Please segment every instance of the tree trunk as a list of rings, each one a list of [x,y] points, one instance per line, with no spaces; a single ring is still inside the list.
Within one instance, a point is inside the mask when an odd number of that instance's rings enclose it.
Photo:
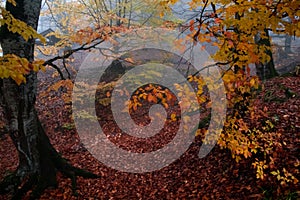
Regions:
[[[292,36],[291,36],[287,34],[286,33],[285,40],[285,45],[284,49],[285,53],[289,54],[292,53],[291,48]]]
[[[284,50],[286,54],[288,54],[292,53],[291,48],[292,36],[288,34],[286,34],[285,37],[285,43]],[[288,17],[287,20],[288,23],[291,23],[292,21],[290,17]]]
[[[3,81],[2,90],[6,114],[9,124],[10,135],[19,153],[19,166],[17,174],[23,177],[27,172],[34,173],[39,172],[39,156],[37,148],[38,135],[37,119],[34,113],[34,106],[37,90],[37,78],[36,73],[32,72],[26,78],[27,83],[19,86],[11,79],[4,79]],[[32,39],[27,42],[20,36],[7,31],[6,27],[2,27],[2,39],[1,43],[4,55],[7,54],[14,54],[26,58],[30,61],[33,61],[34,42]],[[41,1],[21,1],[19,0],[16,7],[13,6],[7,2],[6,8],[15,18],[23,20],[26,23],[36,29],[38,21],[41,3]]]
[[[258,34],[257,37],[256,35],[255,42],[259,45],[265,45],[270,48],[267,52],[265,52],[269,57],[270,55],[270,61],[267,63],[257,63],[256,66],[257,76],[262,80],[264,80],[277,76],[278,74],[275,68],[273,57],[271,49],[271,44],[268,31],[269,30],[265,29],[265,34],[266,34],[268,38],[266,39],[261,39]]]
[[[94,177],[92,174],[78,169],[68,164],[56,151],[51,144],[42,127],[39,120],[34,107],[37,93],[37,75],[34,71],[27,75],[25,84],[18,85],[11,79],[3,79],[0,88],[4,105],[5,115],[9,124],[9,132],[14,144],[17,149],[19,158],[19,165],[15,174],[5,178],[0,187],[0,192],[7,192],[7,189],[12,189],[14,193],[13,199],[20,199],[30,189],[34,187],[31,197],[34,199],[40,195],[47,186],[56,186],[56,171],[59,170],[71,178],[75,189],[75,178],[77,175]],[[9,32],[4,25],[1,31],[2,35],[1,40],[1,44],[4,54],[14,54],[27,59],[32,62],[34,58],[34,39],[26,41],[19,35]],[[38,22],[42,0],[16,0],[17,6],[14,6],[7,2],[6,8],[14,17],[23,21],[34,28],[36,31]],[[23,183],[25,179],[27,182]]]
[[[121,20],[122,14],[122,9],[121,0],[117,0],[116,2],[116,6],[117,12],[116,10],[117,19],[116,26],[120,26],[122,24]]]

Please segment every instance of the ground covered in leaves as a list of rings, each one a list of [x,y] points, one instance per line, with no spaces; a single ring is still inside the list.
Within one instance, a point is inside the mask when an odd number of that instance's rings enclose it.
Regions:
[[[298,199],[300,189],[299,184],[280,185],[275,176],[269,175],[263,180],[257,179],[252,164],[252,158],[244,159],[236,163],[228,150],[220,149],[217,145],[205,158],[199,159],[198,154],[201,144],[200,138],[198,136],[188,150],[176,161],[163,169],[153,172],[138,174],[121,172],[110,168],[96,160],[83,146],[77,133],[72,120],[71,104],[62,100],[64,88],[49,92],[38,100],[37,107],[41,121],[54,147],[75,166],[86,169],[100,176],[98,179],[88,179],[78,178],[77,183],[77,196],[72,196],[71,181],[58,173],[59,187],[47,189],[40,199],[170,199],[289,199]],[[274,123],[277,130],[282,133],[279,139],[286,144],[273,155],[281,169],[285,167],[288,171],[290,166],[299,163],[300,153],[299,147],[300,137],[300,77],[290,76],[286,77],[277,77],[265,82],[263,90],[255,102],[256,107],[264,108]],[[17,168],[18,160],[16,151],[8,135],[3,130],[0,139],[0,180]],[[163,130],[166,137],[158,136],[156,142],[149,143],[155,150],[172,139],[172,127]],[[112,141],[122,138],[122,145],[131,142],[129,137],[123,135],[115,129]],[[51,82],[51,77],[43,77],[40,86],[41,93]],[[140,141],[135,141],[136,148],[143,147],[138,145]],[[3,195],[0,199],[7,199],[10,195]],[[105,114],[104,110],[98,110],[100,115]],[[287,97],[287,89],[292,92]],[[294,175],[300,179],[299,173]],[[113,125],[107,125],[108,129]],[[3,114],[0,119],[4,119]]]

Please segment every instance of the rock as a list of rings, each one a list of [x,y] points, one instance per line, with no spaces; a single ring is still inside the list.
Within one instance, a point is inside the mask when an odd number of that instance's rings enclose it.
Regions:
[[[118,60],[114,60],[107,68],[104,73],[101,77],[100,82],[110,82],[115,80],[122,76],[126,71],[126,69],[123,65],[121,61],[117,59]]]

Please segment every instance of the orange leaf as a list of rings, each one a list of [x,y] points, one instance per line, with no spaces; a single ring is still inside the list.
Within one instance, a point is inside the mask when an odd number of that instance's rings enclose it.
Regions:
[[[194,31],[194,20],[191,20],[189,23],[189,28],[191,32]]]
[[[149,94],[147,98],[148,102],[152,102],[157,103],[157,98],[151,94]]]

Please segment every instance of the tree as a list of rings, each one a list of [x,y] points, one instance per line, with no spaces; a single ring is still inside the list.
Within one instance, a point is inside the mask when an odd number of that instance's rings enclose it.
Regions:
[[[174,15],[170,12],[163,18],[158,17],[161,10],[157,8],[160,1],[123,0],[81,0],[77,1],[71,1],[67,2],[63,1],[59,1],[47,2],[47,9],[41,14],[51,16],[59,29],[65,33],[69,32],[69,33],[73,32],[75,27],[80,29],[81,28],[90,26],[99,27],[106,25],[113,26],[124,26],[126,27],[147,25],[156,26],[162,25],[165,21],[174,19]]]
[[[34,189],[30,197],[34,199],[39,196],[44,189],[50,186],[56,186],[56,174],[58,170],[72,179],[73,190],[76,185],[76,176],[93,177],[97,177],[96,175],[74,167],[61,157],[53,147],[43,129],[34,107],[37,93],[37,71],[43,64],[34,62],[34,45],[35,37],[41,37],[36,33],[41,5],[41,0],[34,1],[28,0],[7,0],[5,9],[1,7],[1,13],[3,18],[1,19],[1,44],[4,56],[0,61],[0,67],[2,70],[0,74],[1,79],[0,90],[9,126],[9,133],[18,152],[19,160],[19,165],[15,173],[5,178],[0,187],[2,192],[7,192],[8,186],[15,192],[13,198],[18,199],[33,187]]]
[[[228,64],[232,67],[247,68],[250,63],[255,63],[262,67],[258,68],[258,75],[265,75],[259,77],[262,79],[272,77],[276,75],[272,61],[272,57],[269,33],[271,29],[274,33],[300,36],[299,25],[299,12],[300,2],[295,0],[273,0],[269,1],[255,0],[248,1],[232,0],[218,0],[214,1],[208,0],[194,0],[189,3],[191,9],[199,9],[198,16],[191,21],[191,36],[196,40],[202,42],[209,42],[218,47],[218,51],[213,56],[215,60]],[[161,6],[167,9],[178,1],[165,0],[167,1],[161,1]],[[259,38],[256,42],[254,38]]]
[[[261,62],[257,62],[255,63],[257,72],[257,76],[262,80],[268,79],[274,77],[278,75],[278,74],[276,71],[274,63],[273,56],[271,49],[271,43],[269,35],[269,32],[266,28],[264,31],[266,38],[260,38],[259,34],[255,36],[255,43],[259,46],[263,45],[267,47],[267,48],[265,51],[266,55],[270,58],[265,63]]]
[[[255,63],[258,67],[258,76],[262,80],[276,76],[276,72],[273,65],[269,31],[280,34],[284,34],[300,36],[300,1],[294,0],[271,0],[267,1],[261,0],[251,0],[247,1],[239,0],[191,0],[188,3],[191,10],[199,11],[197,16],[190,20],[186,30],[189,32],[189,37],[195,42],[208,43],[217,47],[217,51],[211,55],[222,72],[222,78],[226,87],[227,101],[227,117],[221,134],[218,143],[221,148],[226,148],[230,150],[233,157],[237,162],[243,158],[254,157],[256,160],[252,164],[256,171],[257,178],[264,179],[266,169],[272,170],[273,166],[271,153],[267,149],[279,148],[280,144],[274,144],[274,135],[279,134],[273,129],[274,125],[269,118],[265,119],[254,112],[258,112],[253,104],[253,98],[259,86],[257,77],[251,77],[249,65]],[[172,6],[179,0],[162,0],[160,4],[162,9],[171,10]],[[264,124],[259,127],[251,128],[251,121],[256,119],[265,120]],[[298,179],[291,175],[287,175],[288,179],[286,182],[293,182],[297,185]],[[272,171],[271,174],[275,176],[283,172]],[[259,113],[266,113],[266,110],[260,110]],[[281,180],[280,175],[278,180]]]

